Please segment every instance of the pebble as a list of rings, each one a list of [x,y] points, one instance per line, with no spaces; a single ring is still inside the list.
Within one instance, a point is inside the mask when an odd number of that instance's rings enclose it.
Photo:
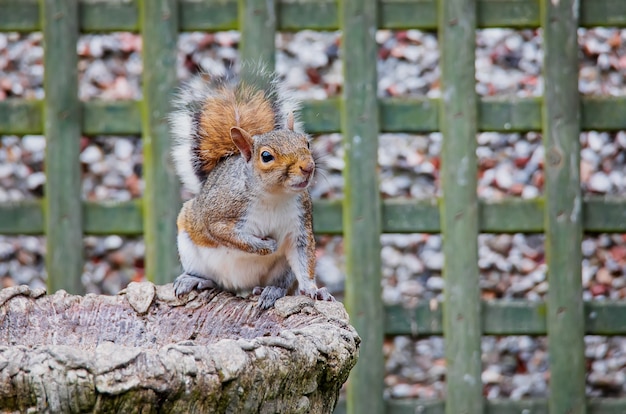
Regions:
[[[502,376],[497,366],[491,366],[484,370],[481,376],[481,381],[482,379],[483,384],[497,384],[502,381]]]
[[[381,250],[381,256],[386,265],[390,267],[395,268],[399,266],[402,261],[402,254],[398,250],[391,246],[383,246]]]
[[[444,258],[443,253],[439,252],[433,252],[426,255],[423,260],[425,265],[427,269],[437,271],[441,271],[443,267],[444,262]]]
[[[329,289],[334,292],[343,291],[345,275],[341,270],[341,263],[338,263],[337,256],[325,255],[316,260],[316,275],[318,280],[319,280]],[[138,256],[144,255],[142,254]]]
[[[441,291],[444,289],[445,283],[443,278],[438,276],[432,276],[427,280],[426,284],[426,287],[431,290],[436,291]]]
[[[611,185],[611,181],[605,173],[601,172],[597,172],[592,175],[589,181],[589,189],[595,192],[600,193],[606,193],[610,191],[612,186]]]
[[[424,273],[425,267],[423,263],[417,256],[408,254],[402,257],[402,264],[410,271],[414,274],[419,274]]]
[[[45,137],[41,136],[27,135],[22,137],[21,141],[23,149],[28,152],[33,153],[40,153],[45,150],[46,144]]]
[[[106,250],[116,250],[123,246],[123,240],[120,236],[114,235],[112,235],[105,238],[103,243]]]
[[[35,172],[31,174],[26,178],[26,185],[28,189],[32,191],[44,185],[46,181],[46,175],[42,172]]]
[[[100,148],[94,145],[90,145],[83,150],[80,155],[80,161],[85,164],[92,164],[96,163],[104,158],[104,154]]]
[[[117,139],[114,144],[114,153],[117,158],[121,160],[126,160],[130,159],[134,151],[135,147],[132,142],[126,139]]]

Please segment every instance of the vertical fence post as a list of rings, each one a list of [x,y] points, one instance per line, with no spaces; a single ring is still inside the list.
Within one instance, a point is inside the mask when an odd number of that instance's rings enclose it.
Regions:
[[[439,2],[439,38],[441,54],[440,66],[442,90],[440,128],[443,135],[442,160],[442,185],[443,197],[440,207],[445,263],[444,270],[445,282],[443,316],[445,342],[447,394],[445,410],[447,414],[483,413],[481,346],[481,315],[477,241],[478,229],[477,172],[476,148],[477,118],[477,99],[475,91],[475,51],[476,7],[475,0],[444,0]]]
[[[275,59],[276,11],[275,0],[239,0],[238,6],[239,26],[241,35],[240,48],[241,58],[243,62],[262,62],[270,69],[274,69]]]
[[[376,67],[377,47],[375,39],[378,18],[376,0],[341,0],[340,5],[340,22],[343,33],[342,44],[344,80],[344,91],[341,111],[342,127],[345,152],[345,197],[343,203],[344,242],[346,258],[347,279],[346,284],[346,303],[351,322],[362,338],[359,362],[353,370],[348,385],[348,413],[384,413],[383,392],[384,365],[382,352],[384,311],[381,296],[381,261],[380,254],[381,208],[377,162],[379,124],[377,98],[377,74]]]
[[[78,25],[78,0],[40,0],[41,22],[45,44],[44,51],[45,122],[44,131],[46,139],[45,167],[46,173],[45,198],[46,266],[48,277],[48,288],[50,292],[62,289],[74,294],[82,292],[81,278],[83,261],[81,181],[81,172],[79,158],[81,130],[81,109],[78,97],[78,58],[76,50],[79,32]]]
[[[173,93],[177,84],[176,71],[176,56],[178,32],[178,2],[174,0],[141,0],[140,5],[140,21],[143,44],[142,48],[143,64],[143,92],[142,119],[145,191],[144,198],[144,236],[146,247],[146,274],[148,279],[158,284],[170,283],[180,270],[176,247],[176,219],[180,205],[180,186],[174,170],[170,154],[170,141],[167,117]]]
[[[582,414],[586,412],[585,393],[584,322],[581,274],[582,206],[580,183],[580,108],[578,86],[578,54],[577,37],[579,0],[542,0],[542,24],[544,39],[544,58],[545,96],[542,110],[543,124],[543,136],[546,156],[545,169],[545,179],[546,205],[544,213],[549,284],[547,326],[551,376],[550,381],[549,412],[553,414]]]

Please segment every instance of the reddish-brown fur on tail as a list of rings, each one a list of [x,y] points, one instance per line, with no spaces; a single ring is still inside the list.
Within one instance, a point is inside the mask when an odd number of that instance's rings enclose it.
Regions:
[[[230,129],[235,126],[240,127],[252,135],[258,135],[272,131],[276,124],[275,114],[263,91],[241,84],[235,89],[222,86],[210,97],[204,102],[199,122],[198,136],[199,148],[199,156],[203,161],[202,170],[206,175],[212,170],[222,158],[239,153],[238,149],[230,138]]]
[[[245,79],[216,74],[204,73],[193,77],[182,86],[173,104],[173,110],[169,117],[173,139],[172,156],[176,170],[185,187],[193,193],[198,194],[208,176],[222,160],[239,152],[230,135],[231,128],[236,127],[246,131],[252,136],[259,136],[273,131],[284,130],[302,132],[302,127],[292,114],[299,109],[299,104],[292,94],[287,92],[275,73],[270,72],[261,66],[244,65],[248,70]]]

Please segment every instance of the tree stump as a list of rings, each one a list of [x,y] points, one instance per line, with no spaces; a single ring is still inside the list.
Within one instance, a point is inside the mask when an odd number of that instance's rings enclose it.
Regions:
[[[171,284],[159,286],[147,283],[132,283],[117,296],[88,295],[74,296],[61,291],[51,295],[22,286],[0,290],[0,411],[42,412],[205,413],[231,412],[244,413],[330,413],[335,407],[340,389],[357,360],[360,338],[348,322],[348,317],[341,303],[316,301],[302,296],[290,296],[280,299],[271,310],[259,310],[255,298],[240,298],[228,293],[210,290],[176,299]]]

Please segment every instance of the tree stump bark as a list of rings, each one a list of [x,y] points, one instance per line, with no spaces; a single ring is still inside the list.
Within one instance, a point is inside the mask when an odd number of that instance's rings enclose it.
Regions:
[[[335,408],[340,388],[357,360],[360,338],[348,322],[348,317],[341,303],[316,301],[302,296],[291,296],[278,300],[274,308],[264,311],[257,307],[255,298],[245,299],[211,289],[179,299],[175,297],[172,285],[156,286],[150,283],[132,283],[117,296],[74,296],[61,291],[53,295],[21,286],[0,290],[0,412],[101,412],[146,413],[161,412],[188,413],[192,412],[329,413]]]

